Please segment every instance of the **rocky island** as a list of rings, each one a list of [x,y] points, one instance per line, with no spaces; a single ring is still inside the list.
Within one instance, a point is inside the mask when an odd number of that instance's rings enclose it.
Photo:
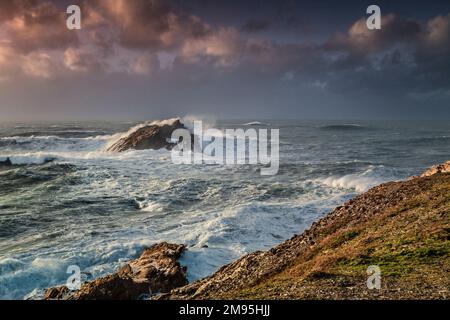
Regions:
[[[173,119],[145,124],[137,128],[133,129],[124,136],[107,148],[107,151],[122,152],[129,150],[141,150],[152,149],[156,150],[165,148],[170,150],[177,144],[171,141],[171,136],[174,131],[178,129],[186,129],[185,125],[178,119]]]
[[[184,246],[167,244],[156,245],[145,252],[141,258],[130,263],[115,274],[83,285],[79,292],[68,294],[66,289],[57,288],[47,290],[46,299],[136,299],[144,294],[156,292],[151,298],[159,300],[166,299],[449,299],[450,292],[450,161],[442,165],[431,168],[421,176],[404,181],[386,183],[373,188],[342,205],[314,224],[301,235],[297,235],[268,251],[251,253],[230,264],[224,266],[207,278],[188,284],[184,276],[186,270],[175,261],[184,252]],[[367,268],[374,265],[381,269],[381,289],[367,289]],[[155,284],[156,280],[165,285]]]

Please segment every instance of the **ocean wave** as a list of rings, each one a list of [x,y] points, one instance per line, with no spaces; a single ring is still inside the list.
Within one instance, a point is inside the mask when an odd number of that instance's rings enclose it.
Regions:
[[[410,144],[417,144],[430,143],[437,142],[441,140],[446,140],[450,139],[450,136],[442,135],[437,135],[439,136],[421,137],[408,138],[410,137],[403,138]]]
[[[182,257],[181,262],[188,265],[188,277],[191,282],[206,276],[224,264],[232,261],[247,253],[268,249],[293,235],[292,234],[301,232],[307,228],[315,221],[333,208],[335,204],[340,202],[340,195],[336,198],[331,197],[327,199],[320,197],[314,197],[306,201],[292,202],[262,202],[252,201],[230,207],[210,215],[204,222],[197,225],[188,226],[196,229],[189,233],[183,241],[191,247]]]
[[[342,176],[333,176],[317,180],[321,183],[333,188],[348,189],[353,189],[358,192],[363,192],[381,183],[382,179],[375,177],[367,176],[359,174],[350,174]]]
[[[257,121],[253,121],[255,122],[250,122],[242,124],[244,126],[270,126],[270,124]]]
[[[38,257],[28,262],[17,259],[6,258],[0,261],[0,268],[1,272],[0,281],[0,296],[3,299],[17,299],[17,297],[25,297],[27,291],[24,287],[34,288],[56,283],[55,279],[62,279],[67,278],[65,266],[63,260],[58,259]]]
[[[331,125],[325,125],[320,127],[321,129],[326,130],[359,130],[367,128],[362,125],[358,124],[333,124]]]
[[[40,154],[28,154],[26,155],[20,155],[10,156],[4,157],[0,156],[0,163],[2,163],[8,162],[8,159],[12,165],[39,165],[48,163],[57,160],[57,158],[53,156],[51,156]]]
[[[116,153],[106,152],[103,146],[105,145],[104,141],[92,141],[91,144],[77,144],[70,146],[66,145],[60,146],[51,145],[53,146],[45,148],[42,145],[41,151],[31,151],[19,149],[15,150],[0,150],[0,163],[5,162],[9,159],[13,165],[41,165],[46,163],[55,161],[76,164],[91,164],[117,165],[125,161],[130,161],[130,164],[137,170],[142,167],[158,161],[162,163],[166,162],[170,162],[170,152],[166,150],[131,150],[121,153]]]
[[[160,203],[149,201],[136,201],[137,205],[138,208],[143,211],[148,212],[161,212],[164,210],[164,206]]]
[[[103,135],[78,138],[65,138],[49,135],[51,136],[32,136],[28,137],[14,136],[0,138],[0,150],[31,151],[37,150],[51,152],[78,151],[93,151],[102,150],[103,148],[113,136],[111,135]]]
[[[65,141],[79,141],[102,140],[107,140],[111,139],[114,135],[100,135],[80,138],[68,137],[70,138],[56,136],[54,135],[38,136],[32,135],[30,136],[16,136],[2,137],[1,136],[0,141],[15,141],[19,143],[24,142],[37,141],[42,140],[46,141],[50,140]]]
[[[90,280],[113,272],[125,262],[129,259],[135,258],[147,247],[155,243],[163,241],[162,239],[150,240],[143,238],[131,239],[124,235],[124,236],[103,242],[102,241],[81,245],[70,250],[66,250],[62,249],[62,256],[57,257],[51,252],[44,252],[34,257],[27,255],[20,256],[15,258],[6,258],[0,259],[0,299],[42,299],[46,288],[57,286],[65,284],[70,274],[67,273],[67,268],[71,265],[76,265],[80,267],[82,282]]]

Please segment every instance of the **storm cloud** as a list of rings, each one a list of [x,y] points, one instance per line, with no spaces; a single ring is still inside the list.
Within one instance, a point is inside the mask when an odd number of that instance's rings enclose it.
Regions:
[[[322,24],[314,37],[314,25],[309,27],[308,38],[303,34],[293,39],[291,31],[280,27],[294,20],[303,26],[302,14],[290,16],[287,22],[283,15],[271,16],[241,10],[242,20],[219,23],[213,19],[213,13],[196,10],[196,6],[181,6],[174,2],[159,0],[93,0],[76,2],[82,9],[82,31],[69,31],[66,27],[66,6],[60,1],[16,0],[0,3],[0,95],[0,111],[5,118],[21,118],[32,110],[45,110],[40,115],[59,118],[74,117],[101,117],[104,112],[117,118],[160,117],[193,114],[233,117],[360,117],[422,117],[425,113],[424,105],[438,117],[449,117],[450,87],[450,8],[419,17],[382,11],[382,30],[369,30],[366,26],[365,6],[350,22],[330,25],[324,36]],[[129,114],[123,111],[124,103]],[[235,10],[243,9],[236,4]]]

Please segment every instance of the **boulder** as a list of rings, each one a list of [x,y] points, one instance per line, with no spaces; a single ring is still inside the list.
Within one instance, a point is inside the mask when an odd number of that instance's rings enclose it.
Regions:
[[[421,176],[422,177],[432,176],[432,175],[440,173],[449,173],[450,171],[450,161],[447,161],[446,163],[434,166],[424,172]]]
[[[51,288],[46,291],[44,299],[49,300],[55,299],[76,300],[136,300],[157,293],[163,293],[168,292],[173,289],[188,284],[186,276],[186,267],[182,267],[177,260],[186,249],[184,245],[172,244],[164,242],[155,245],[145,250],[143,254],[137,259],[130,262],[119,270],[117,273],[100,278],[90,282],[84,283],[78,291],[72,292],[66,287]]]
[[[12,162],[11,162],[10,158],[6,158],[6,160],[0,160],[0,166],[12,166]]]
[[[62,287],[57,287],[48,289],[45,293],[44,298],[44,300],[60,300],[62,299],[70,293],[70,290],[65,286],[60,286]]]

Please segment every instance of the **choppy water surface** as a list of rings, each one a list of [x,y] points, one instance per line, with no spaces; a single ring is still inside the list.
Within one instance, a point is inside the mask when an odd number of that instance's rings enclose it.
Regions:
[[[442,122],[419,123],[405,122],[303,121],[265,121],[259,124],[252,121],[230,121],[210,124],[219,128],[230,128],[247,123],[251,126],[267,125],[280,129],[280,170],[277,176],[261,177],[259,168],[251,166],[173,165],[168,151],[132,151],[120,154],[105,152],[106,146],[137,123],[7,123],[0,124],[0,161],[10,158],[17,167],[0,166],[0,299],[38,298],[45,288],[65,283],[67,266],[76,264],[81,267],[85,279],[90,279],[112,272],[124,262],[139,255],[144,247],[160,241],[186,243],[190,248],[181,261],[188,266],[190,281],[211,274],[219,267],[249,252],[268,248],[304,230],[339,203],[381,182],[405,178],[419,173],[429,166],[450,159],[450,124]]]

